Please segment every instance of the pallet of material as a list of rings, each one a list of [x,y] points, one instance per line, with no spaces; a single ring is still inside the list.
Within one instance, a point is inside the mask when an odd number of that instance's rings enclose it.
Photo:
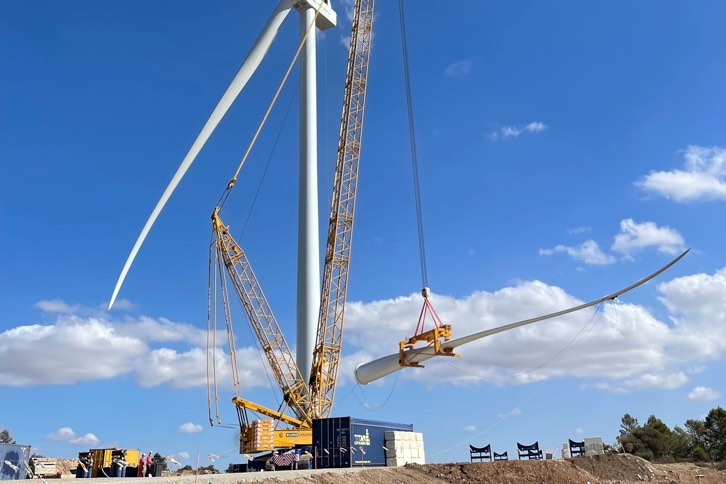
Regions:
[[[30,467],[33,473],[33,477],[43,478],[58,477],[58,467],[55,459],[35,457],[30,459]]]

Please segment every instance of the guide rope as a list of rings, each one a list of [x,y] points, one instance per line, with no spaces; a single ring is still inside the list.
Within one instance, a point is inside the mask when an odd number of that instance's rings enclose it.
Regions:
[[[321,2],[311,23],[308,27],[288,67],[286,72],[277,89],[249,145],[232,178],[228,183],[217,204],[220,210],[228,198],[230,192],[237,180],[239,174],[259,136],[289,76],[311,32],[314,28],[321,9],[325,2]]]

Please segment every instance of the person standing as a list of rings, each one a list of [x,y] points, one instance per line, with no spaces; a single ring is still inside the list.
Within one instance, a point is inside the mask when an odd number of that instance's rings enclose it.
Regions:
[[[144,477],[145,475],[145,465],[146,461],[145,454],[142,453],[139,460],[137,476],[140,477]]]
[[[153,455],[152,451],[149,451],[146,462],[147,466],[146,472],[148,477],[153,477]]]
[[[126,450],[122,450],[120,460],[119,458],[118,464],[119,468],[118,469],[118,477],[126,477],[126,466],[128,465],[127,458],[127,454]]]

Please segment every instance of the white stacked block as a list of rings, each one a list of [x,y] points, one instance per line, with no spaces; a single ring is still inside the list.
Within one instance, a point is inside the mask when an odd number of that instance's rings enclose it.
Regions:
[[[386,466],[402,466],[409,463],[425,464],[425,454],[423,436],[421,433],[399,431],[389,431],[385,433],[386,461]]]
[[[603,438],[598,437],[594,438],[584,438],[585,450],[585,455],[587,456],[600,455],[604,454],[604,447],[602,439]]]

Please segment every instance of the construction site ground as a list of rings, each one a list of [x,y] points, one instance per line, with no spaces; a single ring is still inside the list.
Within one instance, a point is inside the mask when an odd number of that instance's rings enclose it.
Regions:
[[[365,468],[238,473],[234,474],[188,475],[144,479],[145,482],[162,484],[230,484],[261,481],[313,483],[318,484],[387,484],[465,483],[516,484],[544,483],[567,484],[626,484],[646,482],[662,483],[711,484],[726,484],[726,471],[687,463],[654,464],[632,455],[623,454],[610,456],[581,457],[573,459],[542,461],[511,461],[476,463],[457,463],[416,465],[394,468]],[[103,484],[129,484],[129,479],[104,479]]]

